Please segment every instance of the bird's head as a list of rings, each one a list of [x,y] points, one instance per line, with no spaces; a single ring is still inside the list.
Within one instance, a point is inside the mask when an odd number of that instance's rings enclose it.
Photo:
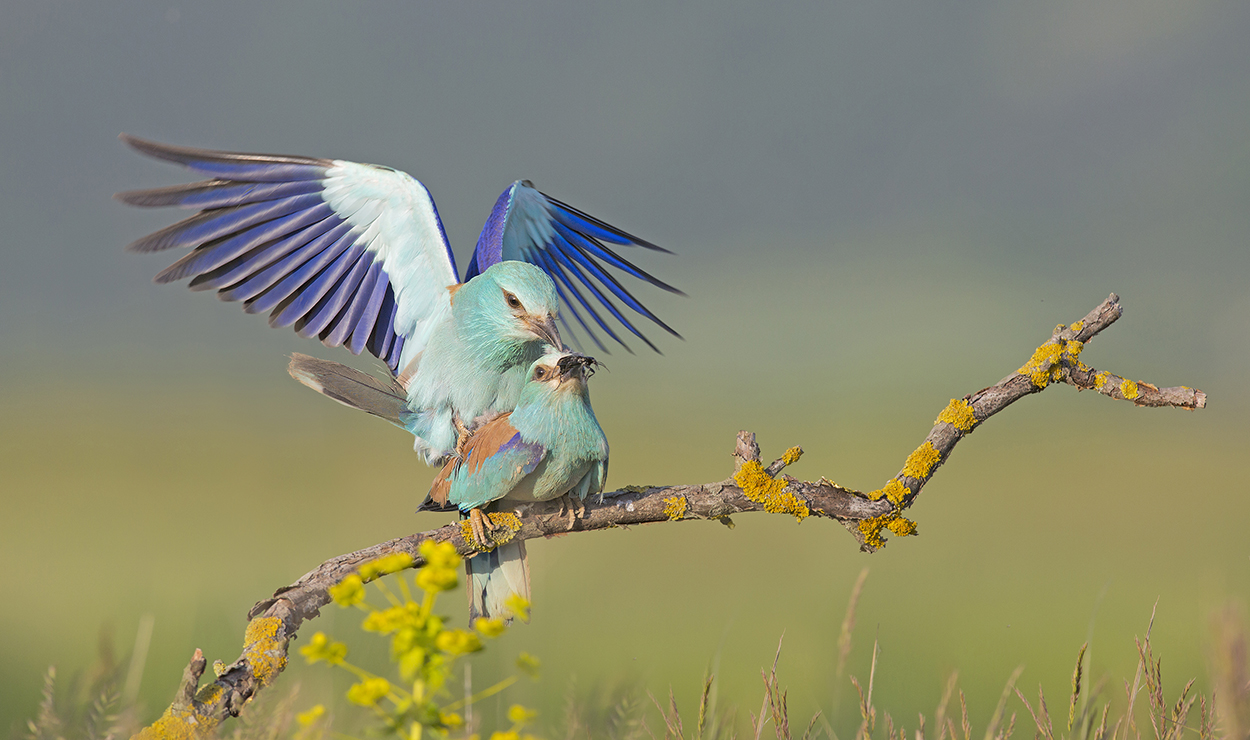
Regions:
[[[529,263],[517,261],[503,261],[492,266],[465,285],[454,295],[453,308],[470,303],[473,322],[489,324],[484,329],[497,337],[516,342],[537,341],[561,351],[564,347],[557,328],[558,299],[554,284],[543,270]]]
[[[573,352],[550,352],[531,365],[528,381],[530,385],[538,386],[537,390],[549,393],[562,393],[575,392],[581,394],[585,393],[587,382],[600,364],[595,358]]]

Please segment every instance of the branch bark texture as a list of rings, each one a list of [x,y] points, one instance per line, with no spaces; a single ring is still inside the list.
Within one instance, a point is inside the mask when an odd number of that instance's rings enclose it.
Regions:
[[[724,480],[702,484],[621,488],[576,508],[562,499],[490,515],[500,527],[495,534],[499,542],[640,524],[697,519],[715,519],[731,525],[731,515],[757,511],[829,518],[845,526],[862,550],[871,553],[885,544],[885,531],[901,536],[916,534],[916,525],[902,515],[961,440],[995,414],[1022,398],[1061,382],[1141,406],[1199,409],[1205,407],[1205,393],[1186,387],[1163,388],[1088,367],[1080,358],[1086,344],[1123,315],[1118,296],[1113,294],[1079,321],[1055,327],[1049,340],[1039,346],[1025,364],[994,385],[949,402],[919,447],[909,455],[901,470],[880,489],[866,493],[839,486],[826,479],[802,481],[781,473],[803,453],[797,446],[765,466],[753,433],[740,431],[734,447],[734,473]],[[210,732],[227,717],[237,715],[249,699],[274,680],[286,664],[288,644],[304,622],[315,618],[331,598],[328,590],[372,560],[395,553],[408,553],[417,568],[424,564],[418,548],[426,540],[452,543],[462,556],[476,554],[466,526],[458,523],[388,541],[328,560],[250,609],[242,656],[231,665],[215,664],[215,680],[199,688],[207,662],[198,649],[187,667],[174,700],[159,720],[135,736],[147,740],[163,738],[182,740]]]

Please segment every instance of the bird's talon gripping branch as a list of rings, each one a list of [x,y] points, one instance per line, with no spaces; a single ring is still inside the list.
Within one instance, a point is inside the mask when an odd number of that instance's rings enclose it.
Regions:
[[[469,522],[472,539],[470,544],[483,551],[488,551],[494,548],[494,543],[488,535],[486,530],[495,531],[498,527],[489,517],[484,515],[480,508],[474,508],[469,511]]]
[[[568,528],[570,531],[574,528],[576,521],[584,517],[586,512],[586,507],[584,501],[574,495],[570,492],[560,497],[559,501],[561,506],[559,514],[562,520],[567,518],[568,524]]]

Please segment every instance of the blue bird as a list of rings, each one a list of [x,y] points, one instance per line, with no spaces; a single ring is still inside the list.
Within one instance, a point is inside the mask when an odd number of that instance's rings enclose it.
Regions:
[[[437,209],[425,185],[405,173],[389,168],[340,160],[220,152],[163,145],[124,135],[121,140],[142,153],[181,164],[212,179],[189,184],[117,194],[120,201],[139,206],[177,206],[198,210],[195,215],[132,243],[129,250],[143,253],[187,246],[192,251],[156,276],[160,284],[189,278],[192,290],[215,290],[222,300],[242,302],[246,313],[268,313],[271,326],[293,326],[297,333],[357,353],[367,350],[386,364],[394,382],[372,386],[350,370],[312,362],[291,373],[331,397],[391,420],[417,435],[416,449],[433,465],[447,459],[475,422],[514,408],[530,364],[550,348],[563,348],[556,325],[560,300],[599,348],[606,349],[569,298],[570,294],[605,334],[629,349],[593,307],[596,302],[632,334],[656,349],[611,298],[675,336],[680,336],[633,297],[602,265],[607,265],[670,292],[680,292],[627,261],[607,244],[667,251],[537,191],[528,181],[516,181],[496,200],[461,284]],[[405,401],[396,407],[397,392]]]
[[[471,522],[478,543],[490,543],[481,527],[491,525],[481,514],[482,509],[551,500],[567,494],[579,505],[589,496],[603,491],[608,468],[608,443],[590,405],[587,382],[598,362],[581,354],[552,352],[533,363],[515,409],[485,423],[470,435],[462,458],[449,460],[432,483],[429,498],[435,505],[455,505]],[[470,618],[506,615],[505,603],[513,593],[530,600],[529,578],[524,541],[512,541],[465,560],[469,584]]]

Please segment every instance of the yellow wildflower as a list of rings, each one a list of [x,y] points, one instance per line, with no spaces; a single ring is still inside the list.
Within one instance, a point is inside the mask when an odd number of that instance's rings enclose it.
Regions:
[[[442,591],[454,589],[458,584],[458,571],[452,568],[439,565],[426,565],[416,574],[415,581],[417,587],[429,593],[436,593]]]
[[[527,724],[537,716],[537,711],[527,709],[521,705],[517,704],[513,704],[508,710],[507,715],[508,719],[516,727],[521,727]]]
[[[397,653],[398,657],[397,661],[400,674],[405,680],[412,680],[425,663],[428,654],[426,650],[420,647],[414,647],[402,653]]]
[[[490,736],[490,740],[519,740],[519,733],[513,730],[504,732],[502,731],[496,731]]]
[[[342,606],[350,606],[362,602],[365,597],[365,592],[362,579],[358,574],[353,573],[349,575],[339,583],[329,588],[329,593],[335,602]]]
[[[312,636],[309,644],[300,648],[300,652],[310,665],[322,660],[331,665],[341,664],[345,660],[347,653],[347,647],[344,643],[332,641],[325,633],[319,631]]]
[[[424,540],[419,547],[419,553],[429,566],[448,568],[458,568],[461,563],[461,558],[453,545],[447,542],[436,542],[432,540]]]
[[[442,724],[449,728],[460,728],[464,723],[464,721],[460,714],[454,712],[442,713],[440,711],[439,719]]]
[[[503,633],[506,629],[505,623],[501,619],[480,617],[474,622],[474,629],[484,637],[492,638],[497,637]]]
[[[525,622],[529,621],[530,602],[519,594],[513,593],[505,600],[505,606],[511,613],[515,617]]]
[[[391,689],[390,683],[384,678],[377,677],[363,680],[362,682],[355,684],[348,689],[347,696],[349,701],[362,706],[373,706],[390,693]]]
[[[541,665],[540,660],[526,652],[521,652],[516,659],[516,668],[533,680],[538,680]]]
[[[438,634],[435,640],[435,645],[444,652],[454,656],[479,651],[483,647],[480,638],[475,634],[466,630],[446,630]]]
[[[383,575],[393,573],[411,567],[414,561],[411,555],[402,551],[384,556],[361,565],[358,572],[364,581],[371,581]]]
[[[400,605],[383,610],[371,611],[362,623],[362,628],[366,631],[388,634],[398,628],[402,624],[407,611]]]
[[[301,726],[309,726],[326,714],[326,708],[321,704],[317,704],[308,710],[297,714],[297,720]]]

